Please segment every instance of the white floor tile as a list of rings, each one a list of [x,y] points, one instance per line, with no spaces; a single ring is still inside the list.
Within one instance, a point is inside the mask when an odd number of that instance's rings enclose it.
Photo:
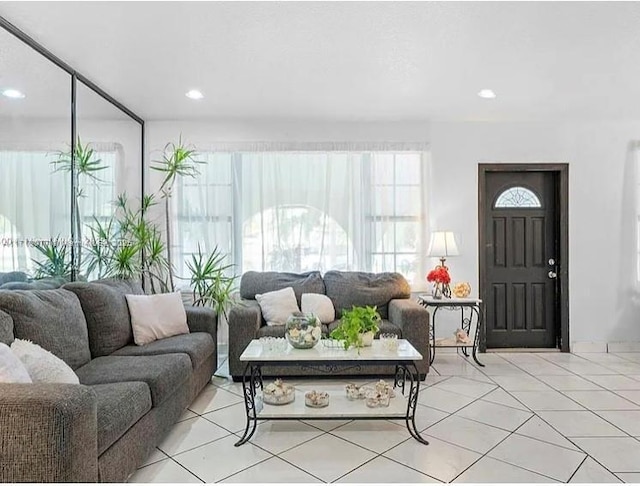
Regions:
[[[243,401],[242,397],[227,391],[214,385],[207,385],[200,394],[188,408],[197,414],[201,414],[229,406]]]
[[[581,376],[586,375],[603,375],[612,374],[612,370],[608,368],[592,362],[581,362],[559,363],[558,365],[571,372]]]
[[[457,478],[455,479],[454,483],[550,483],[555,482],[555,480],[498,460],[485,456],[474,464]]]
[[[488,364],[483,370],[484,373],[489,376],[493,379],[496,376],[511,375],[526,375],[526,372],[522,369],[512,364],[506,362],[503,364]]]
[[[606,389],[611,390],[640,390],[640,382],[630,377],[619,375],[589,375],[584,377],[584,378],[594,382]]]
[[[250,443],[246,443],[239,447],[233,447],[239,438],[235,436],[230,436],[174,456],[173,459],[206,482],[216,482],[250,467],[273,456]]]
[[[536,439],[573,450],[579,450],[574,444],[547,423],[537,416],[534,416],[514,432],[517,434]],[[560,412],[563,413],[574,413],[572,412]]]
[[[203,414],[201,417],[231,432],[235,432],[244,431],[246,427],[246,415],[245,406],[243,403],[241,403]]]
[[[267,460],[233,475],[221,481],[223,483],[319,483],[321,481],[277,457],[273,457]]]
[[[542,364],[524,364],[520,366],[526,372],[536,376],[541,375],[555,376],[559,376],[572,375],[572,372],[565,368],[552,363],[546,362]]]
[[[489,425],[511,431],[516,429],[533,415],[533,413],[479,400],[457,412],[456,415],[462,417],[470,419]]]
[[[179,418],[177,421],[178,422],[193,418],[198,417],[198,414],[197,414],[192,411],[188,409],[183,412],[183,413]]]
[[[508,375],[504,376],[494,376],[493,379],[500,387],[507,391],[547,391],[552,389],[549,386],[533,377],[528,375]]]
[[[637,363],[629,361],[623,362],[609,362],[605,364],[607,369],[611,370],[609,374],[613,374],[617,373],[627,375],[640,375],[640,363]],[[593,374],[591,373],[584,373],[587,374]]]
[[[537,414],[566,437],[596,437],[619,436],[624,436],[624,433],[591,411],[544,411]]]
[[[129,478],[128,483],[203,483],[199,479],[175,462],[170,459],[166,459],[161,461],[139,469]]]
[[[448,412],[443,412],[439,410],[419,404],[416,409],[415,420],[417,431],[423,431],[430,426],[450,415]],[[406,427],[405,420],[390,420],[390,422]]]
[[[533,411],[552,410],[583,410],[583,407],[557,391],[554,390],[550,391],[515,391],[511,394]]]
[[[462,395],[445,390],[439,389],[435,386],[426,389],[419,394],[418,400],[421,404],[446,412],[452,413],[462,408],[472,402],[474,398]]]
[[[597,411],[595,413],[625,432],[632,436],[640,436],[640,411],[636,410],[630,410],[626,411]]]
[[[364,420],[358,420],[349,423],[332,431],[331,434],[337,436],[362,447],[376,452],[381,453],[386,451],[411,437],[404,423],[402,425],[394,423],[390,421]]]
[[[607,390],[600,391],[568,391],[564,393],[578,403],[591,410],[639,410],[640,406]],[[637,393],[631,392],[619,391],[620,395],[628,393]],[[640,391],[638,391],[638,398],[640,402]]]
[[[509,432],[502,429],[497,428],[458,416],[453,415],[427,429],[424,433],[456,445],[481,453],[485,453],[509,435]]]
[[[437,479],[448,483],[482,456],[478,453],[449,444],[434,437],[427,436],[426,438],[429,442],[429,446],[421,444],[414,440],[407,441],[385,453],[385,456]]]
[[[301,421],[307,424],[326,432],[333,430],[351,421],[348,420],[339,420],[305,420]]]
[[[160,450],[156,448],[139,467],[143,467],[151,464],[168,458],[169,457]]]
[[[481,400],[502,405],[521,410],[528,411],[530,410],[524,405],[517,400],[511,395],[501,388],[499,388],[482,397]]]
[[[610,472],[591,458],[587,457],[586,459],[574,475],[569,482],[572,483],[619,483],[620,481],[617,477]]]
[[[632,402],[640,408],[640,390],[634,390],[630,391],[623,390],[615,392],[618,394],[626,398],[628,400]]]
[[[161,451],[170,456],[202,445],[206,443],[214,441],[230,434],[228,431],[200,417],[185,420],[176,424],[160,443],[158,447]]]
[[[274,454],[279,454],[285,451],[319,436],[324,433],[320,430],[305,423],[297,421],[266,421],[258,426],[256,431],[250,442]]]
[[[326,482],[331,482],[350,472],[376,456],[376,454],[337,437],[329,435],[323,435],[304,444],[289,450],[279,456],[285,460],[299,467]]]
[[[602,390],[602,388],[596,384],[592,382],[575,375],[540,375],[536,374],[536,378],[557,390],[565,391],[570,390]]]
[[[423,389],[449,379],[452,377],[448,376],[445,376],[439,375],[430,371],[426,378],[421,384],[421,389]]]
[[[563,448],[544,442],[514,434],[501,443],[487,455],[509,463],[553,478],[563,482],[568,480],[584,459],[585,454]]]
[[[576,444],[611,472],[640,472],[640,441],[632,438],[618,437],[613,438],[583,438],[575,439]]]
[[[453,377],[448,380],[437,384],[432,388],[434,388],[456,393],[465,396],[472,398],[478,398],[496,389],[497,385],[480,382],[464,377]]]
[[[438,483],[439,481],[384,457],[380,456],[366,463],[338,480],[337,483]]]
[[[640,484],[640,473],[617,473],[616,476],[618,476],[623,482],[628,483],[636,483]]]

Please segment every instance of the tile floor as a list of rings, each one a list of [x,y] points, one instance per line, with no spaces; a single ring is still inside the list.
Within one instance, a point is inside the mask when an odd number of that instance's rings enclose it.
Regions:
[[[424,446],[412,439],[400,421],[323,421],[263,422],[250,443],[238,448],[232,446],[245,427],[241,387],[228,379],[225,358],[217,374],[143,466],[130,478],[130,482],[150,482],[311,483],[315,482],[366,483],[500,482],[505,483],[532,483],[555,482],[589,483],[640,482],[640,353],[578,354],[544,353],[493,353],[481,355],[486,368],[480,368],[455,353],[439,353],[420,394],[416,422],[430,445]]]

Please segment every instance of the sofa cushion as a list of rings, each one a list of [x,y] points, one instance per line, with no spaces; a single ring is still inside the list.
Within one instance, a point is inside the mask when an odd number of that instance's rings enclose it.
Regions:
[[[97,394],[97,410],[98,456],[115,442],[144,415],[150,410],[152,405],[149,387],[143,382],[124,382],[118,383],[92,385],[91,389]]]
[[[92,358],[109,355],[115,351],[133,342],[133,335],[129,311],[124,294],[135,294],[142,290],[138,283],[123,280],[102,280],[88,283],[82,282],[67,283],[64,288],[76,294],[79,299],[86,317]]]
[[[178,335],[189,333],[186,313],[180,291],[168,293],[148,295],[125,294],[129,310],[134,341],[138,345],[144,345],[162,339]]]
[[[256,338],[265,337],[269,336],[272,337],[285,337],[285,325],[274,325],[270,326],[263,326],[258,329],[256,333]],[[327,336],[329,331],[327,325],[323,324],[321,326],[322,332],[322,336]]]
[[[150,388],[152,402],[154,407],[161,405],[177,388],[190,378],[192,372],[190,358],[185,354],[167,354],[154,356],[106,356],[93,359],[87,364],[76,371],[81,384],[89,385],[124,382],[129,381],[140,381],[146,383]]]
[[[336,312],[336,317],[340,317],[343,310],[348,310],[355,306],[375,306],[383,319],[388,318],[388,305],[390,300],[410,298],[410,286],[404,277],[398,273],[376,273],[329,271],[323,276],[326,288],[326,295],[333,301]]]
[[[0,311],[0,342],[9,345],[13,342],[14,338],[13,329],[14,328],[13,321],[10,315],[1,310]]]
[[[397,325],[386,319],[383,319],[378,322],[379,330],[376,336],[387,333],[396,334],[398,338],[402,338],[402,329]],[[329,332],[333,331],[334,329],[340,325],[341,320],[336,320],[328,325]]]
[[[15,338],[29,340],[54,354],[65,362],[74,370],[87,363],[91,359],[87,329],[87,324],[79,300],[73,293],[63,289],[54,290],[12,291],[0,291],[0,309],[11,316],[14,327],[13,333]]]
[[[295,273],[277,272],[263,272],[249,271],[242,275],[240,286],[240,294],[243,299],[255,300],[255,295],[280,290],[288,287],[292,287],[296,296],[298,306],[300,307],[301,301],[301,297],[303,293],[325,293],[325,286],[322,278],[320,272],[315,271],[299,274]]]
[[[210,356],[214,353],[215,348],[212,336],[208,333],[199,332],[175,336],[158,340],[142,346],[133,345],[129,345],[114,352],[111,356],[151,356],[175,353],[183,353],[189,355],[193,369],[197,368]]]

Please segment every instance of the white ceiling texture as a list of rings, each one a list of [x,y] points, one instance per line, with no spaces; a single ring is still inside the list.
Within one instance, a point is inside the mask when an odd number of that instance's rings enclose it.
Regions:
[[[640,119],[640,2],[631,2],[97,2],[0,2],[0,14],[146,119],[231,119],[347,121]],[[199,101],[188,100],[183,93],[192,88],[199,88],[206,97]],[[483,88],[491,88],[498,94],[495,100],[481,100],[476,93]]]

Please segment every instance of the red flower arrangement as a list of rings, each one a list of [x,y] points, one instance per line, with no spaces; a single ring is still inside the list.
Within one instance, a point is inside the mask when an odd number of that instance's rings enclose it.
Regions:
[[[448,268],[444,266],[439,266],[429,272],[427,276],[427,281],[432,282],[444,284],[448,284],[452,281],[448,271]]]

